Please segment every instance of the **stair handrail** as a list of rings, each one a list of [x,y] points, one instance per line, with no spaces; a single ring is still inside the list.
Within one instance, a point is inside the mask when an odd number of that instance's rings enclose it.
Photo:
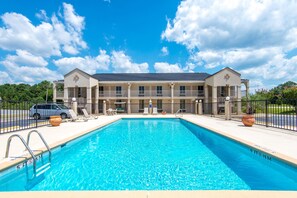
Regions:
[[[36,161],[37,161],[36,157],[33,152],[29,147],[27,143],[25,141],[20,135],[16,134],[15,134],[13,135],[12,135],[8,138],[7,143],[6,152],[5,154],[5,158],[8,158],[9,154],[9,151],[12,138],[17,137],[19,138],[30,154],[33,160],[33,169],[35,174],[36,172]]]
[[[51,150],[47,143],[41,134],[38,130],[33,130],[29,132],[27,136],[27,145],[29,146],[31,134],[35,132],[36,133],[37,133],[47,149],[47,150],[49,154],[49,160],[51,163]]]

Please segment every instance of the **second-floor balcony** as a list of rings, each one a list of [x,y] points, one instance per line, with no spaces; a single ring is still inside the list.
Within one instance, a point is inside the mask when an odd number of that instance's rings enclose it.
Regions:
[[[109,97],[113,98],[122,97],[128,97],[128,93],[127,90],[122,90],[120,91],[114,90],[112,91],[99,91],[99,97]]]
[[[171,97],[171,91],[169,90],[139,90],[135,91],[134,90],[130,91],[130,97]]]
[[[64,91],[56,91],[56,97],[59,98],[64,98]]]
[[[202,90],[174,90],[174,97],[204,97],[204,91]]]

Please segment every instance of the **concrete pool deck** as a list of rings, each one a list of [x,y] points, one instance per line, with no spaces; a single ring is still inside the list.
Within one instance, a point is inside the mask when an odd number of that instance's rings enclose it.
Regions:
[[[293,164],[297,165],[297,133],[292,131],[270,128],[254,125],[254,127],[244,127],[241,122],[233,121],[228,121],[221,119],[211,117],[188,114],[190,115],[184,114],[181,118],[194,123],[241,142],[267,153],[282,159]],[[41,133],[52,148],[56,147],[100,127],[104,126],[117,120],[123,118],[175,118],[175,115],[144,115],[137,114],[133,115],[101,116],[97,119],[86,122],[69,122],[63,123],[58,127],[52,127],[48,126],[36,128]],[[125,191],[121,193],[118,190],[118,193],[110,193],[108,197],[139,197],[170,197],[192,197],[191,192],[197,192],[200,197],[238,197],[238,193],[242,193],[243,197],[264,197],[297,197],[297,192],[283,193],[278,191],[273,193],[273,195],[269,194],[271,192],[260,191],[177,191],[180,193],[172,193],[175,191],[170,191],[166,194],[162,194],[168,191],[148,191],[151,193],[148,196],[147,191],[138,191],[134,194],[129,194],[135,191]],[[4,158],[6,149],[6,143],[8,138],[13,134],[20,134],[25,140],[29,131],[34,130],[32,129],[0,135],[0,170],[6,169],[7,166],[20,163],[21,159],[13,160]],[[18,156],[24,154],[24,147],[20,141],[13,139],[11,143],[11,147],[9,156]],[[45,147],[37,136],[32,134],[30,142],[30,147],[37,150]],[[13,193],[13,196],[9,193],[0,194],[5,195],[5,197],[24,197],[24,194],[32,194],[32,192],[24,192],[22,193]],[[108,195],[99,190],[95,196],[92,192],[85,192],[87,195],[82,197],[97,197],[101,195]],[[63,192],[58,192],[58,197],[78,197],[73,195],[76,192],[70,192],[65,196]],[[40,196],[40,194],[36,193],[36,197]],[[208,192],[210,196],[206,196]]]

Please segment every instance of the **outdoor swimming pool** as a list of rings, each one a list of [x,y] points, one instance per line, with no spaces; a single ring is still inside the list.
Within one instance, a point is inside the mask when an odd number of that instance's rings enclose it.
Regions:
[[[297,190],[297,173],[296,169],[280,162],[272,157],[248,147],[241,145],[201,127],[180,119],[123,119],[93,132],[88,136],[62,146],[54,152],[50,170],[34,182],[27,182],[27,171],[32,167],[26,167],[16,171],[15,167],[10,174],[0,177],[0,191],[45,190],[220,190],[224,189],[233,190],[255,189],[268,190]]]

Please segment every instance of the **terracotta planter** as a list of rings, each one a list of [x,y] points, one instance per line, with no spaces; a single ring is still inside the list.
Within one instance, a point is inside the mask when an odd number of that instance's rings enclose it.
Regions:
[[[162,115],[166,115],[166,111],[162,111]]]
[[[52,126],[59,126],[61,124],[62,120],[61,116],[50,116],[50,120],[49,121]]]
[[[249,127],[253,126],[254,122],[255,124],[255,119],[253,115],[251,115],[247,114],[249,115],[245,115],[242,117],[242,121],[244,125]]]

